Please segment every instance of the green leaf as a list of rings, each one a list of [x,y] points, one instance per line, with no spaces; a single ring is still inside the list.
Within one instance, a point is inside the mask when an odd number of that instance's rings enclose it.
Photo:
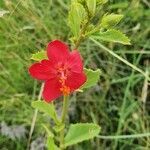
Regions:
[[[55,150],[55,146],[54,139],[53,138],[48,136],[47,139],[47,149],[50,150]]]
[[[108,29],[109,28],[113,27],[118,24],[123,17],[123,15],[115,14],[105,14],[102,19],[101,22],[100,27]]]
[[[126,35],[119,31],[118,30],[110,29],[110,30],[105,31],[107,32],[98,32],[92,35],[93,38],[97,40],[101,40],[109,42],[115,42],[120,43],[126,45],[130,45],[130,43],[131,45],[130,40]]]
[[[77,2],[80,2],[78,3],[84,4],[85,0],[77,0]],[[74,1],[75,1],[76,0],[74,0]]]
[[[54,134],[50,131],[46,125],[42,124],[45,129],[47,133],[47,143],[46,141],[47,149],[50,150],[59,150],[59,148],[55,145],[54,141],[53,137],[54,139]]]
[[[96,9],[96,0],[86,0],[87,6],[89,11],[92,17],[93,16],[94,16]]]
[[[100,69],[98,69],[94,71],[90,69],[86,69],[85,67],[84,71],[87,77],[87,80],[84,84],[80,89],[90,88],[91,87],[96,85],[99,79],[100,75]]]
[[[113,4],[113,2],[108,8],[112,10],[113,9],[124,9],[128,7],[129,3],[130,2],[125,1],[127,2],[118,2]]]
[[[86,13],[84,7],[79,3],[75,2],[72,2],[70,11],[69,12],[68,24],[71,29],[72,32],[75,37],[79,37],[78,36],[80,32],[80,28],[83,22],[84,19],[85,21]]]
[[[44,59],[47,59],[46,51],[43,50],[38,52],[34,54],[33,53],[31,59],[36,61],[40,61]]]
[[[98,135],[100,131],[100,127],[96,124],[92,123],[80,123],[76,124],[71,124],[68,132],[65,138],[65,147],[75,144],[76,144],[83,141],[91,139]]]
[[[102,5],[106,3],[107,3],[108,0],[96,0],[96,4],[98,5]]]
[[[43,112],[48,115],[53,119],[56,121],[57,121],[56,118],[56,114],[55,109],[53,103],[47,103],[44,101],[39,100],[37,101],[33,101],[32,103],[32,107],[36,108],[37,109],[42,112]]]
[[[61,150],[55,145],[54,140],[53,138],[48,136],[47,139],[47,149],[50,150]]]

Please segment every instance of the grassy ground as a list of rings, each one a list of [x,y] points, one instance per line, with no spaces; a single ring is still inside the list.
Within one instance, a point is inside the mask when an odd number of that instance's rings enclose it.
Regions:
[[[25,138],[13,140],[6,136],[0,134],[0,149],[5,150],[22,150],[26,149],[29,129],[34,111],[31,105],[31,101],[36,100],[37,98],[40,87],[40,83],[38,83],[30,77],[27,70],[31,62],[30,58],[31,54],[41,49],[44,49],[47,42],[53,39],[60,39],[64,41],[69,42],[70,33],[67,24],[67,17],[69,2],[71,1],[63,0],[49,0],[45,1],[37,0],[0,0],[0,9],[8,10],[10,13],[1,18],[0,19],[0,124],[4,121],[8,126],[17,125],[23,125],[26,129],[26,133]],[[72,96],[70,115],[70,122],[89,122],[93,121],[99,123],[102,129],[101,135],[115,135],[110,139],[102,139],[105,137],[99,137],[92,141],[82,143],[71,148],[77,150],[91,150],[95,149],[100,150],[150,150],[150,137],[127,138],[125,139],[120,138],[116,139],[116,135],[124,135],[144,133],[150,132],[150,103],[148,97],[150,97],[150,91],[148,87],[148,83],[142,74],[136,71],[99,47],[90,40],[86,40],[80,47],[80,51],[85,59],[85,65],[91,68],[101,68],[102,71],[101,78],[97,86],[89,90],[82,94]],[[150,3],[146,0],[123,0],[111,0],[108,4],[108,6],[103,10],[111,12],[121,13],[125,15],[123,20],[118,27],[128,35],[132,42],[132,46],[123,46],[119,44],[113,44],[101,43],[134,65],[137,66],[145,72],[148,72],[150,61],[150,51],[149,34],[150,30],[149,25]],[[44,133],[41,127],[40,123],[47,120],[39,114],[36,125],[34,134],[31,140],[35,140],[38,137],[44,137]]]

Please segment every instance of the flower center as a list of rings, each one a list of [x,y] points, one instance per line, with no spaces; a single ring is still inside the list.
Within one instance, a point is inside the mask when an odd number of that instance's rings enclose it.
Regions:
[[[66,81],[70,71],[70,68],[66,66],[68,65],[62,64],[58,64],[57,69],[57,73],[58,79],[61,84],[61,86],[60,90],[63,94],[64,95],[69,95],[70,93],[70,88],[66,85]]]

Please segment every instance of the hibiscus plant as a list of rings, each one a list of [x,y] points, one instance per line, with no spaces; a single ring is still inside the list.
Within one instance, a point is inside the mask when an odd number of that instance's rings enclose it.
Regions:
[[[94,70],[84,68],[83,61],[82,57],[79,51],[79,47],[82,41],[89,37],[93,41],[97,40],[116,42],[124,44],[130,44],[129,39],[121,32],[115,29],[115,25],[119,23],[123,16],[118,14],[104,14],[101,19],[96,19],[98,14],[102,7],[108,0],[72,0],[71,5],[69,12],[68,19],[68,24],[70,28],[72,33],[72,37],[70,39],[73,48],[72,52],[68,45],[63,42],[59,40],[54,40],[48,43],[46,51],[40,51],[32,55],[33,60],[37,61],[29,67],[29,72],[32,77],[43,82],[41,88],[39,95],[38,101],[32,102],[32,106],[36,108],[30,132],[29,143],[33,132],[38,110],[42,112],[46,115],[50,116],[54,123],[51,131],[47,125],[43,124],[43,128],[44,128],[47,134],[47,148],[50,150],[65,150],[69,146],[76,144],[85,140],[91,139],[99,135],[100,130],[100,126],[94,123],[81,123],[66,125],[66,118],[68,114],[69,98],[73,92],[77,92],[84,91],[85,88],[89,88],[97,84],[100,74],[100,69]],[[63,97],[63,104],[61,116],[62,117],[58,117],[57,111],[55,108],[55,100],[62,97]]]

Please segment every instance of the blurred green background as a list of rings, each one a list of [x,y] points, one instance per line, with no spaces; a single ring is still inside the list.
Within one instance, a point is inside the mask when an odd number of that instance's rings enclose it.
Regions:
[[[28,75],[28,68],[32,61],[30,60],[31,54],[45,48],[48,42],[54,39],[60,39],[66,42],[70,43],[69,38],[71,35],[67,22],[68,11],[70,2],[69,0],[0,0],[0,87],[0,150],[25,150],[27,145],[28,136],[34,110],[31,106],[31,102],[37,98],[41,83],[34,80]],[[98,68],[102,69],[101,77],[98,85],[84,92],[72,96],[70,110],[69,121],[73,123],[80,122],[96,122],[102,127],[101,135],[123,135],[145,133],[150,132],[150,93],[148,81],[139,73],[98,47],[91,40],[86,40],[79,48],[85,61],[85,66],[93,69]],[[128,35],[131,40],[132,46],[124,46],[120,44],[103,43],[109,48],[122,57],[143,70],[148,73],[150,64],[150,2],[147,0],[110,0],[101,12],[111,12],[124,14],[124,19],[117,27]],[[70,150],[146,150],[150,150],[150,137],[119,139],[106,139],[96,138],[91,141],[87,141],[81,144],[71,147]],[[49,122],[49,118],[44,117],[39,113],[36,124],[34,133],[32,137],[31,150],[40,150],[45,149],[43,145],[45,137],[45,133],[40,123]],[[57,102],[58,112],[60,111],[61,101]],[[2,15],[5,10],[7,13]]]

